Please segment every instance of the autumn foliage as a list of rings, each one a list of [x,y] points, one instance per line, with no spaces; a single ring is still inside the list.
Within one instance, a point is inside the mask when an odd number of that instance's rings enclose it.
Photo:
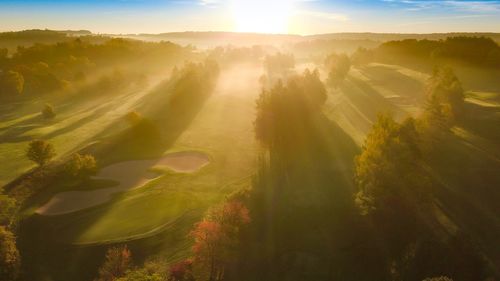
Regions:
[[[219,208],[212,210],[207,217],[197,224],[191,234],[195,241],[193,248],[194,260],[195,264],[200,268],[201,274],[210,280],[223,280],[226,265],[230,264],[235,253],[239,240],[239,233],[241,228],[250,222],[249,212],[245,205],[241,202],[234,200],[226,203]]]
[[[131,253],[127,246],[119,246],[117,247],[113,247],[107,250],[105,261],[99,270],[99,275],[96,281],[112,281],[124,276],[126,272],[131,266]]]

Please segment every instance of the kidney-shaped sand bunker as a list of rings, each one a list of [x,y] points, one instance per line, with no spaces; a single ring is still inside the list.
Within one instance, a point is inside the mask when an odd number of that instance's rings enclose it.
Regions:
[[[158,175],[149,171],[153,167],[166,167],[177,172],[188,173],[195,172],[210,162],[209,157],[205,154],[198,152],[174,152],[166,155],[158,159],[127,161],[110,165],[100,170],[95,179],[108,179],[120,183],[116,186],[111,188],[107,188],[89,191],[71,191],[59,193],[55,195],[45,204],[36,210],[37,213],[43,215],[59,215],[77,211],[104,203],[110,200],[113,194],[141,187]]]

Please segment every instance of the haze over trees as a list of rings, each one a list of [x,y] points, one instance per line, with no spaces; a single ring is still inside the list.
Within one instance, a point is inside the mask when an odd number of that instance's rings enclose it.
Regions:
[[[356,34],[309,36],[240,35],[247,38],[264,38],[265,45],[233,44],[181,45],[123,38],[181,38],[185,42],[208,42],[219,33],[187,33],[155,35],[97,36],[85,33],[31,31],[0,35],[0,62],[0,253],[0,280],[23,281],[180,281],[329,280],[460,281],[495,280],[498,276],[498,203],[499,168],[498,133],[500,96],[494,82],[487,85],[482,74],[497,75],[496,57],[499,45],[491,39],[471,36],[446,38],[441,35],[416,35],[405,41],[408,35]],[[239,34],[223,34],[225,41]],[[3,40],[18,44],[14,49]]]
[[[336,87],[340,86],[345,79],[351,67],[351,61],[349,57],[345,54],[341,54],[339,55],[334,53],[330,55],[325,59],[325,66],[328,71],[328,78],[327,83],[331,86]]]

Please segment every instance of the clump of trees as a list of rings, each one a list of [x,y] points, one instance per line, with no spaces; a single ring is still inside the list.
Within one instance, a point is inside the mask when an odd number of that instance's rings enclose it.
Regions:
[[[56,154],[53,145],[43,140],[32,140],[29,144],[26,154],[27,158],[32,161],[39,165],[39,167],[44,167]]]
[[[378,117],[371,131],[366,138],[363,147],[363,151],[355,160],[355,180],[360,190],[356,196],[356,202],[364,214],[394,208],[395,202],[404,202],[415,208],[417,202],[411,202],[424,199],[428,193],[426,176],[424,170],[424,164],[419,144],[419,137],[416,125],[416,121],[412,118],[408,118],[400,124],[395,121],[388,114],[383,114]]]
[[[420,130],[422,135],[423,145],[425,150],[431,150],[444,136],[455,123],[462,118],[464,111],[464,91],[459,80],[455,75],[452,69],[448,67],[435,68],[433,75],[429,78],[426,90],[426,102],[422,116],[419,120]]]
[[[170,104],[176,106],[182,107],[183,106],[191,106],[210,94],[215,84],[220,72],[220,69],[218,63],[212,60],[207,60],[201,63],[195,63],[191,62],[187,63],[180,69],[175,68],[170,79],[174,84],[172,93],[170,97]]]
[[[97,166],[95,158],[92,155],[86,154],[83,155],[78,153],[74,153],[71,157],[66,163],[64,167],[65,174],[73,178],[81,180],[88,180],[89,178],[97,173]]]
[[[131,40],[119,38],[107,38],[103,37],[98,40],[80,37],[75,39],[67,37],[63,42],[47,44],[34,44],[28,47],[19,46],[12,55],[8,56],[4,49],[0,50],[0,69],[6,70],[0,73],[0,98],[17,98],[21,92],[29,96],[38,96],[71,89],[85,81],[86,74],[95,73],[97,69],[112,68],[121,65],[123,61],[149,63],[153,65],[158,65],[159,57],[166,59],[176,60],[191,53],[191,49],[182,47],[169,42],[161,42],[157,43]],[[145,79],[139,75],[130,73],[130,79],[121,79],[113,74],[99,80],[96,86],[105,89],[112,89],[123,84],[128,86],[134,82],[140,87],[145,85]]]
[[[196,224],[194,229],[190,235],[194,238],[193,255],[193,265],[202,279],[206,279],[212,281],[217,281],[224,280],[225,269],[234,262],[236,251],[239,241],[239,235],[242,227],[250,222],[249,212],[245,205],[239,200],[233,199],[228,201],[218,208],[212,209],[206,217],[200,222]],[[189,267],[183,276],[189,277]]]
[[[46,103],[41,113],[44,118],[47,119],[51,119],[55,118],[56,114],[54,109],[53,106],[47,103]]]
[[[381,115],[366,138],[362,154],[355,159],[356,167],[355,178],[360,191],[355,199],[365,214],[376,209],[392,207],[389,201],[395,199],[399,202],[413,198],[422,198],[428,193],[426,189],[427,181],[425,176],[423,155],[440,141],[442,137],[462,114],[464,103],[464,94],[460,83],[451,68],[437,68],[429,79],[427,87],[427,102],[422,117],[417,120],[409,118],[400,124],[396,122],[389,115]]]
[[[437,67],[434,71],[428,82],[427,91],[428,111],[438,111],[452,122],[459,118],[463,112],[464,102],[464,91],[460,82],[450,67]]]
[[[376,60],[392,63],[396,62],[403,63],[434,64],[438,63],[459,62],[482,67],[487,67],[500,68],[500,47],[495,41],[490,38],[484,37],[471,37],[460,36],[456,37],[449,37],[444,40],[422,40],[410,39],[398,41],[391,41],[381,44],[375,51]]]
[[[318,70],[313,71],[307,70],[301,75],[292,76],[284,83],[280,80],[270,89],[263,89],[256,103],[257,110],[257,114],[255,122],[255,134],[258,141],[273,152],[281,149],[292,148],[293,144],[298,141],[297,136],[301,134],[301,130],[311,118],[321,112],[321,107],[325,102],[327,97],[325,88],[319,77]]]
[[[427,196],[429,181],[426,175],[424,155],[442,139],[442,135],[452,126],[457,118],[462,114],[464,102],[463,90],[459,81],[450,68],[437,68],[429,79],[427,87],[427,102],[422,117],[418,119],[408,118],[400,124],[395,121],[388,115],[380,115],[372,130],[365,139],[362,153],[355,160],[355,180],[360,190],[356,196],[356,202],[364,214],[377,210],[394,209],[394,202],[402,202],[413,209],[419,206]]]
[[[337,87],[341,85],[347,76],[351,67],[351,61],[349,57],[345,54],[336,54],[334,53],[330,55],[325,59],[325,66],[328,71],[328,78],[327,82],[330,86]]]

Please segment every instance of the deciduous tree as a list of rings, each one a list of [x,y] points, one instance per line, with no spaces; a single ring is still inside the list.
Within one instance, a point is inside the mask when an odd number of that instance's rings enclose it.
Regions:
[[[36,163],[41,167],[45,166],[56,154],[53,145],[43,140],[34,140],[29,143],[29,146],[27,150],[26,155],[30,160]]]
[[[226,266],[230,263],[235,252],[235,248],[239,241],[238,236],[241,227],[250,221],[248,210],[240,201],[229,201],[220,207],[211,211],[205,219],[197,224],[191,234],[195,241],[193,248],[194,258],[195,264],[199,265],[202,270],[210,281],[216,281],[223,280]]]
[[[332,54],[326,58],[325,63],[326,68],[329,72],[328,76],[328,80],[327,82],[330,86],[337,87],[344,81],[351,67],[351,62],[348,56],[345,54],[337,55],[339,54]]]
[[[117,246],[111,248],[107,250],[105,261],[99,270],[97,281],[112,281],[116,280],[121,277],[124,277],[128,269],[130,269],[132,261],[131,258],[131,253],[127,246]]]

